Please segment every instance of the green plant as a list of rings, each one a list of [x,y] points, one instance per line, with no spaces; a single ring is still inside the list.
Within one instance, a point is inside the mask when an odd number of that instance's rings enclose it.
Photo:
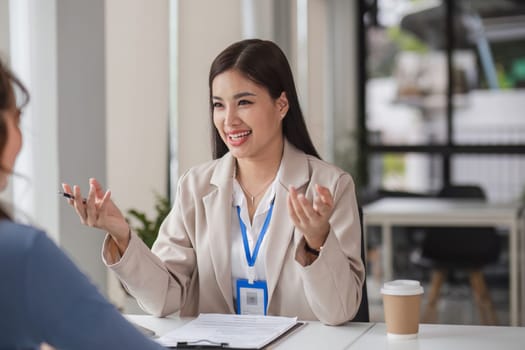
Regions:
[[[407,31],[402,30],[399,26],[388,28],[388,35],[391,40],[396,43],[401,51],[411,51],[421,53],[428,53],[429,49],[426,43],[421,40],[414,35]]]
[[[156,216],[151,219],[147,216],[145,212],[142,212],[135,209],[130,209],[126,212],[135,220],[126,219],[130,222],[133,221],[140,223],[136,226],[132,226],[132,228],[150,249],[157,237],[161,225],[168,214],[171,208],[169,199],[156,193],[155,194],[155,210]]]

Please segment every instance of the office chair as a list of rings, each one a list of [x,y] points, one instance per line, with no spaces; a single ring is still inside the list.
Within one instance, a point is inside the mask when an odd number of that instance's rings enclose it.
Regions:
[[[494,227],[433,227],[424,229],[425,234],[421,249],[412,254],[411,258],[412,262],[421,267],[432,269],[431,285],[428,295],[428,301],[423,316],[423,322],[435,322],[437,318],[437,304],[439,299],[441,287],[450,273],[456,270],[468,270],[470,283],[480,315],[481,323],[486,324],[497,324],[497,318],[483,274],[481,270],[484,266],[497,261],[499,257],[500,247],[500,239]],[[437,198],[475,199],[486,200],[485,194],[479,186],[465,185],[451,185],[443,188],[438,194]]]
[[[359,206],[358,208],[359,218],[361,229],[361,257],[363,264],[365,268],[365,278],[363,283],[362,292],[362,298],[358,310],[356,314],[352,320],[352,322],[370,322],[369,312],[368,297],[367,293],[366,272],[366,261],[365,254],[364,237],[363,218],[362,208]]]

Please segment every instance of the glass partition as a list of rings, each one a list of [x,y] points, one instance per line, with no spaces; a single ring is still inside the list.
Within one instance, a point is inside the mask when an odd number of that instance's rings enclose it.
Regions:
[[[385,187],[391,190],[408,190],[419,189],[425,192],[436,192],[442,185],[462,181],[490,186],[485,191],[494,193],[506,183],[512,183],[514,187],[490,198],[500,201],[514,200],[525,189],[525,182],[511,180],[516,176],[513,172],[515,159],[525,159],[525,119],[522,112],[525,93],[525,1],[462,0],[458,1],[410,0],[361,1],[361,29],[363,52],[364,80],[362,84],[363,102],[362,119],[363,147],[370,155],[367,167],[369,187]],[[482,172],[466,177],[471,159],[484,163],[481,168],[490,168],[497,157],[505,160],[499,168],[509,172],[499,173],[499,179],[487,180]],[[426,161],[413,162],[413,152]],[[392,179],[392,164],[397,164],[394,168],[400,169]],[[425,180],[411,176],[415,173],[425,176]]]

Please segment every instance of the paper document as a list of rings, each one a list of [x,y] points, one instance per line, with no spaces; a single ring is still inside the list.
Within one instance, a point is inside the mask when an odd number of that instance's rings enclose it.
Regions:
[[[177,343],[187,342],[188,345],[209,345],[222,346],[226,348],[260,349],[267,345],[298,323],[296,318],[269,316],[225,314],[200,314],[197,318],[155,340],[164,346],[177,346]]]

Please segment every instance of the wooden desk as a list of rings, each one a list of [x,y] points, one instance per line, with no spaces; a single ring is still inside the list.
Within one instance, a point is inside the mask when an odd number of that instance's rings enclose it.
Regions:
[[[304,349],[327,349],[334,350],[341,349],[346,349],[370,328],[375,324],[371,323],[348,323],[344,325],[336,327],[323,325],[319,322],[307,322],[307,324],[286,337],[274,346],[269,347],[269,349],[289,350]],[[181,326],[192,319],[190,318],[180,318],[176,316],[172,316],[165,318],[158,318],[147,315],[125,315],[127,319],[135,323],[155,331],[157,335],[163,335],[169,331]]]
[[[510,298],[509,306],[511,325],[515,326],[519,324],[520,297],[518,293],[520,268],[519,239],[520,241],[519,226],[520,228],[519,204],[493,204],[481,201],[427,198],[384,198],[363,207],[365,231],[368,226],[378,225],[382,228],[383,248],[383,263],[385,280],[391,280],[393,275],[392,236],[392,226],[498,226],[509,228],[509,262],[510,284],[509,288]]]
[[[407,340],[391,340],[386,337],[386,325],[383,323],[378,323],[373,326],[350,347],[350,349],[361,349],[365,350],[374,349],[405,350],[437,350],[445,349],[450,350],[461,349],[492,350],[497,349],[514,350],[523,349],[525,346],[525,328],[517,327],[487,326],[440,325],[424,324],[420,325],[419,333],[417,339]]]

